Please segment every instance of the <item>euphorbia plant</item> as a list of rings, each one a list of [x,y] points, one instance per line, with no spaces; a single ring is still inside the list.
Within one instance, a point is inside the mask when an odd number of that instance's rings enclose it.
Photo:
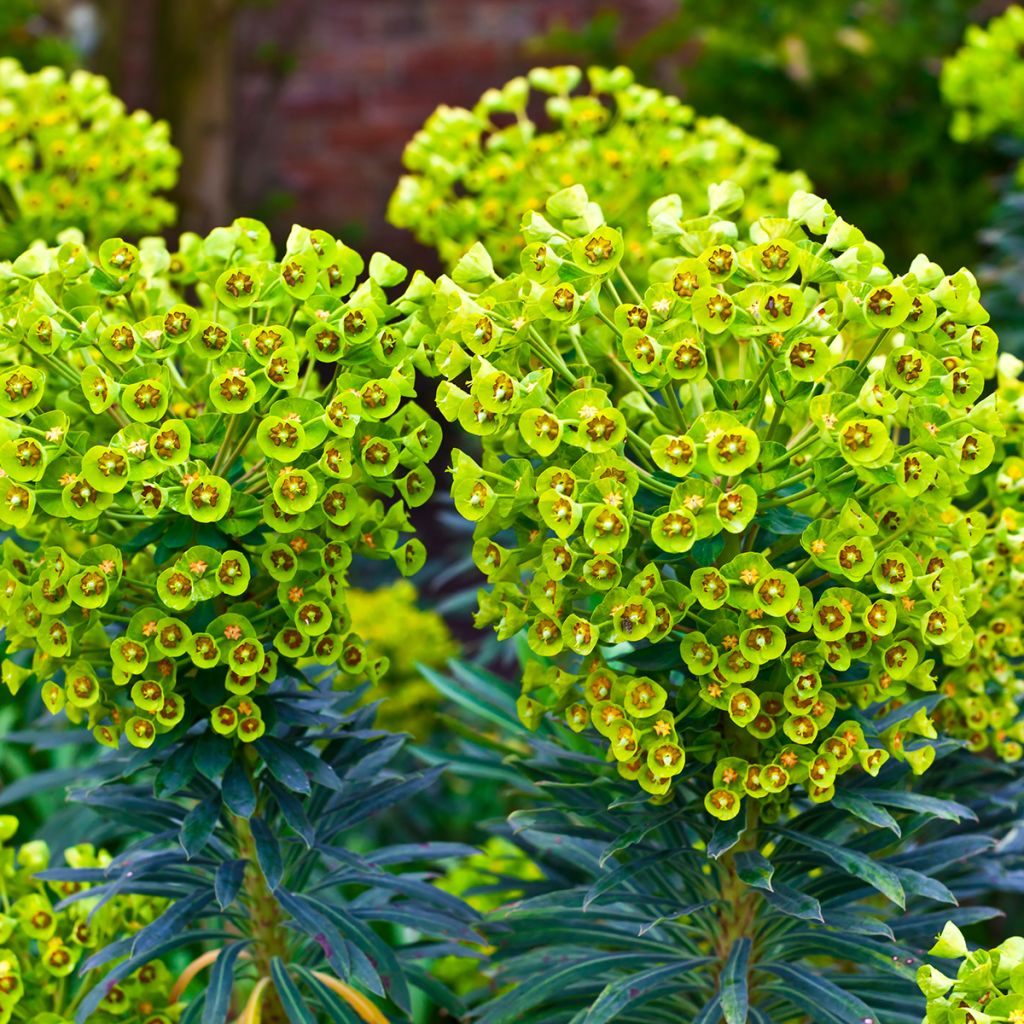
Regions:
[[[524,220],[521,271],[499,276],[482,246],[475,247],[439,285],[432,310],[437,326],[440,411],[480,438],[483,460],[455,452],[452,491],[457,509],[477,526],[473,558],[492,586],[481,594],[478,622],[509,638],[523,629],[537,662],[524,670],[520,714],[531,723],[553,710],[577,730],[596,728],[618,773],[664,801],[677,777],[698,780],[712,816],[735,819],[746,800],[770,821],[785,813],[797,789],[814,801],[828,801],[851,769],[875,774],[891,756],[921,774],[933,762],[936,739],[962,738],[1012,761],[1021,755],[1016,668],[996,694],[965,668],[1017,642],[1018,629],[980,639],[973,628],[989,584],[973,564],[990,527],[988,480],[1003,426],[1002,401],[982,393],[996,366],[997,342],[969,271],[948,275],[922,255],[899,277],[885,266],[882,253],[817,196],[795,193],[786,218],[761,218],[746,233],[735,223],[744,195],[733,183],[709,188],[710,215],[686,219],[678,195],[651,205],[649,237],[677,249],[637,279],[620,265],[630,244],[579,185],[556,194]]]
[[[266,229],[255,221],[239,221],[202,239],[187,235],[176,253],[154,240],[137,247],[116,238],[102,244],[95,262],[74,243],[28,251],[6,271],[3,336],[7,365],[0,373],[1,523],[18,534],[3,543],[2,596],[9,649],[3,671],[8,688],[40,684],[47,707],[89,725],[98,741],[115,747],[122,733],[139,748],[205,717],[217,734],[249,743],[263,735],[262,695],[277,681],[309,665],[329,666],[360,677],[383,670],[350,628],[344,590],[353,555],[394,560],[401,573],[416,571],[424,557],[423,545],[409,534],[408,510],[429,498],[434,482],[425,464],[439,446],[440,428],[415,404],[413,375],[406,356],[424,330],[417,311],[426,289],[419,281],[393,300],[384,291],[405,279],[405,269],[379,254],[371,261],[369,278],[356,287],[362,258],[322,232],[294,230],[285,255],[278,260]]]
[[[955,109],[951,132],[958,141],[987,138],[996,134],[1020,135],[1021,117],[1024,112],[1024,64],[1019,49],[1024,41],[1024,9],[1013,4],[985,26],[972,25],[967,28],[963,46],[943,64],[941,83],[944,96]]]
[[[174,220],[174,206],[159,194],[175,185],[180,156],[170,142],[168,125],[141,110],[128,114],[121,100],[111,94],[107,80],[79,69],[69,74],[54,66],[28,75],[13,58],[0,60],[0,145],[4,150],[0,166],[0,257],[11,259],[37,238],[53,243],[63,229],[75,227],[88,232],[90,242],[97,242],[114,233],[138,234],[163,228]]]
[[[402,290],[406,269],[378,253],[362,279],[363,259],[326,233],[295,228],[280,258],[264,225],[240,219],[201,238],[187,234],[173,252],[160,240],[106,240],[95,254],[75,242],[31,249],[2,269],[4,366],[0,371],[0,522],[8,530],[0,575],[7,644],[2,675],[9,690],[39,686],[48,709],[88,728],[111,752],[92,773],[107,783],[77,795],[148,834],[93,876],[99,894],[160,891],[175,903],[137,936],[123,936],[89,963],[116,966],[78,1005],[77,1019],[87,1019],[113,985],[157,952],[192,945],[199,970],[225,950],[194,1013],[222,1021],[233,1004],[246,1024],[314,1019],[307,1003],[339,1018],[383,1019],[366,993],[384,996],[407,1015],[418,953],[404,967],[374,928],[405,928],[472,941],[472,910],[397,866],[435,857],[430,845],[372,850],[364,861],[337,842],[349,828],[432,782],[433,774],[409,777],[388,766],[402,742],[372,729],[375,707],[345,713],[363,694],[338,692],[339,673],[358,681],[376,678],[387,668],[352,629],[345,598],[354,557],[388,561],[401,574],[416,572],[426,555],[407,517],[434,489],[428,462],[440,443],[440,427],[416,404],[411,355],[429,332],[421,310],[433,287],[419,274]],[[46,876],[71,882],[81,877],[73,869]]]
[[[405,148],[404,163],[409,173],[401,179],[389,205],[389,219],[397,226],[411,229],[419,240],[437,248],[445,263],[452,265],[474,241],[482,241],[500,270],[515,268],[521,246],[519,223],[524,212],[540,209],[548,195],[566,184],[582,181],[613,223],[630,231],[629,263],[651,259],[652,241],[643,231],[646,205],[669,190],[681,190],[688,205],[704,203],[707,185],[726,177],[736,181],[748,192],[742,215],[748,222],[768,212],[782,212],[792,191],[809,186],[803,173],[778,170],[776,148],[719,117],[699,117],[677,97],[637,84],[630,69],[591,67],[585,72],[587,92],[577,93],[585,74],[579,67],[538,68],[484,94],[472,109],[440,106]],[[533,110],[543,104],[543,116]]]
[[[493,951],[485,970],[491,997],[476,1012],[488,1024],[575,1022],[742,1024],[920,1024],[926,1006],[915,979],[938,930],[950,919],[965,929],[999,917],[992,891],[1017,889],[1022,855],[1012,839],[997,846],[995,840],[1017,824],[1022,786],[1014,767],[946,745],[923,780],[892,759],[874,776],[849,777],[830,803],[794,799],[785,818],[750,829],[700,813],[699,776],[680,775],[671,802],[652,808],[594,756],[600,737],[572,734],[565,724],[548,717],[533,733],[515,719],[514,702],[499,681],[477,666],[454,662],[450,681],[480,713],[479,723],[502,722],[503,767],[520,805],[503,830],[541,872],[529,881],[506,876],[486,892],[504,896],[483,925]],[[494,738],[468,733],[458,760],[463,776],[495,771]]]

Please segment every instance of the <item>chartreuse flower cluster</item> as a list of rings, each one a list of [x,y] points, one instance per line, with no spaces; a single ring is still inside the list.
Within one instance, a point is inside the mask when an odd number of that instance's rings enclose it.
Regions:
[[[927,1000],[927,1009],[923,1024],[1024,1024],[1024,937],[1011,937],[992,950],[969,951],[964,937],[956,925],[951,922],[946,925],[930,953],[934,956],[959,961],[955,978],[948,976],[931,965],[923,965],[918,971],[918,984]]]
[[[377,655],[387,659],[389,669],[366,694],[365,701],[381,700],[376,722],[383,728],[397,732],[408,732],[418,739],[425,739],[433,731],[435,710],[441,695],[420,673],[419,664],[439,669],[459,653],[459,646],[442,617],[434,610],[419,607],[416,587],[409,580],[401,580],[391,585],[371,590],[351,589],[347,596],[352,628]],[[347,681],[350,677],[341,676],[339,682]]]
[[[1015,721],[1024,689],[1020,675],[1020,660],[1024,654],[1024,623],[1021,612],[1021,595],[1024,591],[1024,396],[1023,363],[1006,352],[1000,356],[997,371],[997,391],[1005,435],[998,442],[992,466],[983,479],[990,502],[989,530],[973,553],[976,574],[982,581],[983,595],[979,611],[973,619],[976,635],[973,656],[941,690],[950,696],[936,707],[936,716],[943,730],[966,738],[969,748],[979,751],[991,746],[1006,760],[1016,760],[1023,755],[1020,730],[1006,727]]]
[[[677,98],[637,84],[630,69],[591,67],[585,74],[589,92],[573,95],[585,77],[580,67],[537,68],[497,89],[488,90],[471,110],[441,105],[406,147],[404,161],[407,170],[391,200],[388,217],[395,226],[411,229],[419,240],[438,249],[443,260],[451,266],[473,242],[482,240],[500,270],[515,269],[522,244],[519,221],[524,212],[541,209],[548,194],[579,181],[604,209],[610,221],[626,229],[630,242],[627,263],[651,258],[651,239],[644,237],[646,207],[669,190],[681,191],[688,207],[703,202],[708,184],[727,178],[738,182],[748,194],[742,214],[748,222],[765,213],[783,211],[792,191],[809,187],[803,174],[777,170],[778,150],[719,117],[700,118]],[[542,102],[545,118],[534,122],[530,110]]]
[[[17,819],[0,815],[0,1023],[71,1024],[79,995],[91,986],[77,983],[82,962],[111,942],[132,936],[166,910],[166,901],[138,894],[120,894],[103,902],[85,895],[90,887],[86,882],[42,882],[33,877],[49,867],[50,853],[46,844],[36,840],[16,848],[8,844],[17,829]],[[179,1019],[181,1006],[167,1006],[172,977],[165,964],[153,960],[109,988],[92,1019],[101,1024],[168,1024]],[[78,869],[104,868],[111,856],[87,843],[66,849],[62,855],[69,866]],[[72,898],[61,910],[57,904]]]
[[[815,195],[796,193],[784,218],[760,218],[745,234],[734,220],[745,202],[739,189],[726,182],[710,188],[710,215],[686,219],[678,195],[653,203],[649,236],[678,250],[637,281],[620,263],[629,244],[579,186],[553,195],[542,214],[524,217],[521,271],[501,277],[478,245],[438,284],[435,302],[440,411],[482,442],[482,462],[456,451],[452,491],[457,510],[475,525],[474,561],[491,585],[480,597],[479,625],[493,624],[500,639],[523,633],[538,660],[525,671],[519,712],[529,724],[554,711],[574,730],[596,729],[619,773],[659,797],[687,767],[704,784],[708,811],[728,820],[750,796],[772,817],[798,784],[816,801],[831,799],[839,776],[857,767],[874,774],[890,756],[923,773],[935,757],[933,707],[943,697],[967,711],[986,684],[969,668],[985,646],[972,627],[989,583],[976,565],[990,526],[988,484],[1004,417],[1001,398],[982,394],[996,366],[997,342],[969,271],[949,275],[922,256],[900,277],[885,268],[882,252]],[[988,704],[977,727],[955,715],[948,728],[958,738],[996,735],[1003,757],[1021,755],[1014,699]]]
[[[117,238],[103,242],[94,260],[78,245],[32,249],[4,269],[0,382],[0,525],[16,533],[0,550],[0,603],[9,644],[2,676],[10,689],[40,684],[48,708],[90,726],[99,742],[116,746],[122,733],[140,748],[177,726],[208,715],[216,733],[252,742],[265,732],[260,698],[277,679],[317,665],[375,678],[384,668],[352,630],[344,596],[352,556],[392,560],[407,575],[421,567],[426,551],[409,533],[408,510],[429,498],[434,482],[426,463],[438,449],[441,429],[414,403],[414,375],[406,354],[427,328],[416,311],[432,287],[418,275],[401,295],[389,295],[407,276],[404,268],[378,253],[360,285],[363,260],[324,232],[295,228],[280,260],[262,223],[241,219],[202,238],[187,234],[175,253],[154,239],[137,248]]]
[[[998,133],[1021,134],[1024,117],[1024,61],[1021,57],[1021,47],[1024,42],[1024,9],[1014,4],[984,26],[972,25],[966,30],[963,46],[943,64],[941,85],[944,97],[955,109],[950,131],[958,141],[986,138]]]
[[[174,206],[158,194],[175,186],[180,157],[169,141],[169,126],[141,110],[128,115],[122,102],[111,94],[107,80],[79,69],[69,74],[54,66],[29,75],[14,59],[1,59],[0,70],[0,258],[12,258],[38,238],[52,243],[62,229],[86,225],[92,241],[99,241],[111,234],[156,231],[174,221]]]

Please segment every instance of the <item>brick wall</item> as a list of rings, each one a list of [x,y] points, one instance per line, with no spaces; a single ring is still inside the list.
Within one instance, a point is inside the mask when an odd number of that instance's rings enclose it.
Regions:
[[[411,259],[418,255],[414,244],[384,223],[385,205],[400,171],[402,146],[438,103],[470,104],[486,89],[532,66],[528,42],[557,24],[580,27],[609,4],[608,0],[285,0],[250,2],[237,17],[233,90],[236,110],[231,211],[268,214],[280,230],[295,221],[332,230],[363,229],[365,248],[385,248]],[[117,46],[110,49],[116,86],[128,102],[160,110],[159,83],[153,82],[153,47],[162,45],[155,28],[157,0],[137,0],[130,6],[118,4]],[[678,0],[620,0],[618,7],[628,12],[630,33],[643,34],[677,8]],[[203,227],[203,215],[186,210],[188,226]],[[293,66],[278,71],[281,57]]]

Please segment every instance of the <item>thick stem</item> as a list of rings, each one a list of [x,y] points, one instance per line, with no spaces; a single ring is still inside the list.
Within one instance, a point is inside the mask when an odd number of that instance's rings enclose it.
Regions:
[[[254,838],[247,818],[235,817],[234,824],[239,856],[248,860],[243,887],[243,900],[250,916],[249,934],[254,941],[250,951],[259,978],[269,978],[271,960],[276,956],[288,963],[288,933],[280,906],[270,890],[258,865]],[[262,1001],[261,1024],[290,1024],[273,986],[268,985]]]
[[[720,876],[721,910],[719,916],[719,931],[716,943],[716,951],[720,963],[724,965],[735,942],[745,937],[751,940],[752,946],[748,964],[747,986],[753,1004],[753,988],[751,976],[757,957],[757,927],[758,915],[763,901],[759,890],[744,883],[739,877],[735,862],[735,854],[757,848],[759,827],[759,806],[756,801],[750,799],[747,803],[747,826],[736,847],[725,854],[720,861]]]

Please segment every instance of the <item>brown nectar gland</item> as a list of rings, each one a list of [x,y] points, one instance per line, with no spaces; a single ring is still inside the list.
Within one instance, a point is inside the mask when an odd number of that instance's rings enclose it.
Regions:
[[[249,274],[242,271],[237,271],[230,274],[225,283],[225,288],[229,294],[236,298],[245,295],[251,295],[254,289],[254,280]]]

